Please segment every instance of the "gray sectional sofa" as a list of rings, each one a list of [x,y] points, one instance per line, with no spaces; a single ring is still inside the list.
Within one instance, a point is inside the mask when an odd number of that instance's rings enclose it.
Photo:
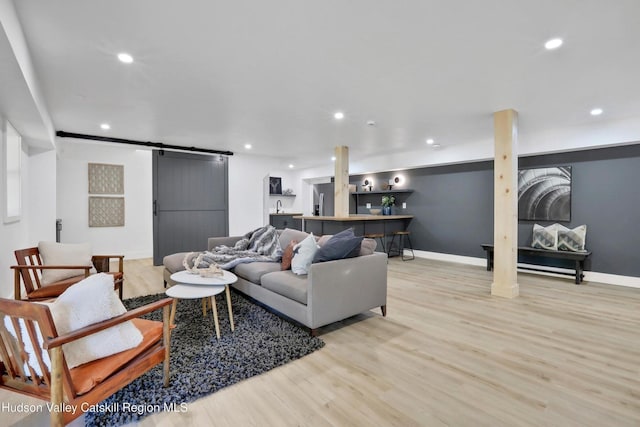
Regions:
[[[239,277],[233,287],[263,304],[311,329],[313,335],[318,328],[380,306],[383,315],[386,315],[387,285],[387,254],[380,252],[374,252],[376,242],[370,239],[364,239],[359,256],[351,258],[312,264],[307,275],[296,275],[290,270],[281,271],[281,263],[255,262],[237,265],[232,271]],[[185,253],[168,255],[164,260],[165,270],[165,282],[173,284],[169,276],[174,272],[184,269],[182,263]],[[279,234],[281,248],[286,248],[291,240],[302,241],[308,234],[297,230],[285,229]],[[220,245],[233,246],[242,236],[214,237],[208,239],[208,250]]]

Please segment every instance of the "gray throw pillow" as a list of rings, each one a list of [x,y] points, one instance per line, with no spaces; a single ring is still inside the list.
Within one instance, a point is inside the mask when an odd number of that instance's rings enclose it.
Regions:
[[[359,256],[363,237],[355,237],[352,227],[332,236],[316,253],[312,263],[316,263]]]
[[[550,226],[546,227],[541,226],[535,223],[533,227],[532,242],[531,246],[535,248],[545,249],[550,250],[558,250],[558,224],[554,224]]]
[[[557,223],[558,229],[558,250],[572,251],[579,252],[585,250],[586,233],[587,229],[586,225],[581,225],[573,229],[569,229]]]

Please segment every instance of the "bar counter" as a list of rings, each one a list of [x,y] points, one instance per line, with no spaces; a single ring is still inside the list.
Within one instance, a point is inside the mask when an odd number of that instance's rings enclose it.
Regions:
[[[390,234],[395,231],[404,231],[413,217],[413,215],[381,215],[359,214],[352,214],[347,217],[325,216],[296,216],[292,218],[302,220],[302,229],[307,232],[311,232],[315,235],[334,234],[352,226],[356,235],[363,235],[373,233],[382,233],[386,235]]]

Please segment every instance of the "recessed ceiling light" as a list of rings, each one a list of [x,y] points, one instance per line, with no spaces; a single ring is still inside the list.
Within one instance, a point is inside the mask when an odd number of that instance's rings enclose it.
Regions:
[[[252,145],[248,143],[244,145],[244,148],[248,150],[252,148]]]
[[[294,168],[294,165],[293,164],[289,164],[288,167],[290,168]]]
[[[332,156],[331,159],[332,161],[336,161],[336,157],[334,156]]]
[[[108,130],[110,129],[110,125],[107,123],[102,123],[101,125],[100,123],[100,128],[104,130]]]
[[[430,145],[434,144],[434,139],[430,138],[426,140],[426,142],[429,146]]]
[[[126,53],[119,53],[117,56],[120,61],[128,64],[133,62],[133,58],[130,54]]]
[[[563,40],[559,38],[555,38],[547,41],[544,46],[545,46],[546,49],[551,50],[558,48],[563,44]]]
[[[334,118],[337,120],[342,120],[344,117],[344,113],[340,111],[334,113]]]
[[[601,108],[595,108],[590,111],[590,113],[591,115],[596,116],[601,115],[603,113],[603,109]]]

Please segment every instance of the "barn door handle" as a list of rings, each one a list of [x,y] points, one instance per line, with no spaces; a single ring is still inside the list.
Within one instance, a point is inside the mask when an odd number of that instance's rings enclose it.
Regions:
[[[156,216],[157,216],[157,200],[154,200],[153,203],[153,215]]]

